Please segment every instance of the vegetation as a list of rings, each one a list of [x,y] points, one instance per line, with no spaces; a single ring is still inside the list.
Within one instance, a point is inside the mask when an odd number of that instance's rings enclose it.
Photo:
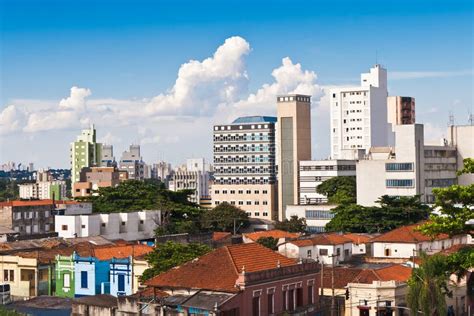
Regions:
[[[430,211],[429,207],[421,203],[419,196],[411,197],[391,197],[384,195],[377,201],[381,206],[366,207],[354,204],[342,204],[332,210],[335,216],[326,226],[326,231],[337,231],[359,233],[382,233],[404,225],[412,224],[427,219]]]
[[[413,269],[412,275],[408,282],[409,288],[407,296],[408,305],[412,311],[420,311],[425,315],[447,315],[446,296],[450,294],[447,286],[450,273],[449,273],[447,257],[439,254],[428,256],[426,254],[422,254],[421,258],[423,263],[420,267]]]
[[[19,189],[18,185],[21,184],[30,183],[35,181],[29,180],[12,180],[8,178],[0,178],[0,202],[19,199]]]
[[[163,272],[199,257],[211,251],[211,248],[206,245],[197,243],[183,244],[169,241],[163,244],[159,244],[153,251],[146,255],[146,259],[149,264],[150,268],[145,270],[141,278],[142,281],[147,280]]]
[[[277,221],[275,225],[275,229],[281,230],[294,233],[303,233],[305,232],[307,227],[305,218],[298,218],[298,216],[296,215],[292,215],[289,220],[287,219],[286,218],[283,222]]]
[[[242,227],[244,228],[249,225],[249,218],[246,212],[245,212],[239,208],[234,206],[227,203],[222,203],[212,209],[208,210],[203,213],[201,222],[204,229],[207,229],[213,231],[219,231],[232,232]]]
[[[328,203],[333,204],[341,204],[356,203],[356,176],[337,176],[324,181],[316,189],[318,193],[326,195],[328,198]]]
[[[272,237],[262,237],[255,241],[263,246],[268,248],[272,250],[277,250],[278,248],[278,239],[276,239]]]
[[[25,316],[25,314],[15,311],[17,310],[12,309],[8,309],[3,306],[0,305],[0,315],[3,316]]]

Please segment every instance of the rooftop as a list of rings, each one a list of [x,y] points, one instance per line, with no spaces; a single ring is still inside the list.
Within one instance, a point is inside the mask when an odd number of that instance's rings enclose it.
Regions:
[[[221,247],[209,253],[163,273],[147,281],[146,285],[164,288],[186,288],[230,292],[239,292],[235,286],[238,276],[245,268],[245,272],[254,272],[275,269],[279,265],[283,267],[297,264],[296,260],[288,258],[256,243],[248,243]]]
[[[93,256],[100,260],[109,260],[113,258],[120,259],[131,257],[135,258],[143,256],[147,254],[153,250],[153,248],[149,246],[141,244],[136,244],[132,245],[128,245],[106,246],[96,247],[93,252]]]
[[[412,225],[402,226],[372,239],[371,242],[385,242],[408,243],[416,243],[425,241],[438,240],[448,239],[450,237],[445,234],[441,234],[434,238],[428,237],[430,236],[425,235],[420,232],[415,230],[421,224],[414,224]]]
[[[82,203],[77,201],[55,200],[49,199],[45,199],[43,200],[17,200],[2,202],[0,202],[0,207],[11,206],[39,206],[59,204],[80,204]]]
[[[318,245],[337,245],[347,243],[353,243],[352,239],[348,238],[343,235],[337,234],[319,234],[314,237],[306,239],[303,239],[292,241],[290,243],[300,247]]]
[[[270,230],[266,231],[261,231],[250,233],[244,233],[243,236],[253,241],[257,241],[259,238],[266,237],[271,237],[276,239],[285,238],[291,239],[294,238],[298,238],[300,234],[294,233],[290,233],[285,231],[279,230]]]
[[[260,123],[275,123],[277,122],[277,118],[276,117],[266,116],[246,116],[244,117],[240,117],[234,120],[231,124],[241,124]]]

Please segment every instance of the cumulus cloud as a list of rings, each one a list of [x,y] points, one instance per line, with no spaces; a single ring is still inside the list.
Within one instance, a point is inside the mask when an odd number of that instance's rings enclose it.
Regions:
[[[98,142],[105,144],[110,144],[121,143],[122,141],[121,137],[114,135],[110,132],[107,132],[106,134],[98,139]]]
[[[15,132],[21,129],[21,128],[24,123],[25,116],[24,112],[13,105],[9,105],[3,109],[0,113],[0,135],[4,135]]]
[[[65,110],[71,110],[75,111],[82,112],[86,110],[86,98],[91,95],[90,89],[75,87],[77,86],[73,86],[70,90],[70,96],[67,98],[61,100],[59,104],[59,108]]]

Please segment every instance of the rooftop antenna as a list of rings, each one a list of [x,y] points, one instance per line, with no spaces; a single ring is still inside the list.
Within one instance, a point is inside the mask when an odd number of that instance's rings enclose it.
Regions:
[[[454,121],[454,116],[452,111],[450,111],[449,114],[448,126],[453,126],[455,122]]]
[[[474,117],[472,113],[470,112],[469,111],[468,118],[468,124],[472,126],[474,125]]]

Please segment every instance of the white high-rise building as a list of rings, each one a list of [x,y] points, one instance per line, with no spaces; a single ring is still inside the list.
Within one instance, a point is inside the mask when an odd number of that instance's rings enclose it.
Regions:
[[[367,152],[372,146],[384,146],[391,145],[392,139],[391,127],[387,121],[387,71],[378,64],[371,68],[369,73],[362,73],[360,86],[336,88],[330,90],[331,144],[331,159],[357,159],[361,150]]]

